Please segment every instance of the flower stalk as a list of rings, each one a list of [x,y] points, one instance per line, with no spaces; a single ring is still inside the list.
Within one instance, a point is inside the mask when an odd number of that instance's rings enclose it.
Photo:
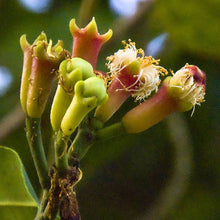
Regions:
[[[176,101],[174,100],[168,95],[167,90],[168,88],[166,84],[164,83],[158,92],[151,98],[147,100],[125,114],[125,115],[122,119],[122,123],[127,133],[138,133],[143,131],[146,130],[152,126],[156,124],[169,115],[173,113],[178,109]]]
[[[64,134],[63,133],[61,130],[59,130],[56,135],[55,146],[55,162],[59,177],[60,176],[64,176],[68,169],[68,160],[66,152],[68,148],[68,141],[70,137]]]
[[[41,120],[37,118],[36,119],[28,117],[26,119],[26,134],[29,145],[33,159],[35,166],[39,179],[40,184],[43,190],[44,189],[49,189],[50,185],[50,182],[48,174],[48,167],[46,158],[42,141],[41,132]]]
[[[94,126],[88,126],[88,122],[86,122],[83,126],[78,129],[78,132],[74,140],[69,149],[68,154],[69,164],[72,165],[76,164],[79,161],[84,157],[91,147],[97,144],[101,141],[106,141],[116,137],[121,137],[126,134],[126,132],[122,123],[120,122],[114,124],[110,126],[104,128],[98,127],[100,128],[96,130]],[[91,122],[90,125],[92,124]]]
[[[68,158],[69,164],[73,166],[74,165],[83,158],[93,144],[95,140],[95,138],[94,131],[88,128],[80,128],[79,127],[78,132],[74,140],[69,149],[68,154]]]

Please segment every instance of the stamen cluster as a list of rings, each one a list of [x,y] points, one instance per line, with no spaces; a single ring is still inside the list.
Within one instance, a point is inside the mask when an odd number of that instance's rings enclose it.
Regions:
[[[179,98],[186,101],[190,103],[194,106],[196,105],[200,105],[200,103],[204,102],[205,90],[205,84],[198,82],[197,83],[197,78],[194,71],[191,70],[194,66],[187,64],[186,65],[174,74],[173,73],[173,77],[170,80],[170,86],[173,87],[179,88],[178,93]],[[204,75],[197,67],[197,74]]]
[[[156,60],[150,56],[144,56],[144,51],[141,49],[136,49],[135,43],[129,40],[127,44],[125,41],[121,42],[125,45],[125,48],[119,50],[115,53],[107,58],[108,61],[107,66],[109,68],[110,78],[112,80],[115,78],[120,82],[123,87],[123,89],[127,91],[132,92],[132,96],[137,100],[143,100],[149,96],[153,91],[157,91],[159,85],[161,81],[159,77],[162,75],[167,74],[166,70],[160,66],[158,66],[160,60]],[[126,68],[130,64],[134,61],[138,61],[140,64],[140,71],[133,75],[135,81],[129,85],[125,85],[120,79],[120,75],[122,74],[122,70]]]

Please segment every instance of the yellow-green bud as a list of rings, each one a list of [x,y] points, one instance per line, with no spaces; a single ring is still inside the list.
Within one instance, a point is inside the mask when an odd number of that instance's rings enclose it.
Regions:
[[[72,99],[73,99],[73,95],[68,93],[65,91],[64,90],[61,85],[58,85],[54,98],[51,110],[50,118],[52,127],[54,131],[58,131],[60,128],[61,122],[66,111],[71,103]]]
[[[60,65],[59,70],[59,83],[53,102],[51,110],[51,116],[50,114],[52,127],[54,131],[58,131],[60,128],[61,122],[67,110],[70,105],[73,98],[75,85],[78,81],[87,79],[88,78],[94,76],[93,69],[90,63],[80,58],[71,58],[73,59],[68,59],[63,61]]]
[[[91,77],[84,81],[80,81],[76,83],[75,90],[75,94],[73,99],[70,105],[65,114],[61,123],[61,128],[62,130],[65,135],[71,135],[75,130],[86,115],[93,109],[107,100],[108,96],[106,92],[105,86],[103,81],[100,78],[96,77]]]
[[[63,61],[60,65],[59,72],[59,84],[62,85],[63,89],[69,93],[73,93],[75,84],[80,80],[84,80],[90,77],[95,76],[92,65],[86,61],[80,58],[76,57],[74,58]]]

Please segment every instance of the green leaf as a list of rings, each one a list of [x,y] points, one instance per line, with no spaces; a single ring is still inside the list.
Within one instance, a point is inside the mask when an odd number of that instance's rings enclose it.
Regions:
[[[18,154],[13,150],[9,148],[0,146],[0,180],[1,178],[0,185],[0,219],[3,220],[27,220],[34,219],[37,209],[37,203],[32,196],[29,191],[25,183],[26,181],[23,172],[23,166]]]

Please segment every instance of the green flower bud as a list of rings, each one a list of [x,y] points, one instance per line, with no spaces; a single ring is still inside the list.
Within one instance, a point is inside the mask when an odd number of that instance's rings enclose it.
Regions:
[[[68,93],[63,89],[61,85],[58,85],[54,98],[51,110],[50,117],[52,127],[54,131],[58,131],[60,128],[61,122],[66,111],[71,103],[72,99],[73,99],[73,95]]]
[[[93,69],[90,63],[80,58],[71,58],[73,59],[68,59],[63,61],[60,65],[59,70],[59,83],[53,102],[51,110],[51,116],[50,114],[52,127],[54,131],[58,131],[60,128],[61,122],[67,110],[70,105],[73,98],[74,92],[74,88],[76,83],[81,80],[83,80],[96,75],[93,73]]]
[[[80,81],[76,83],[75,90],[75,94],[73,99],[63,118],[61,125],[62,132],[66,135],[71,135],[83,119],[90,111],[107,100],[108,96],[105,88],[104,83],[100,78],[96,77],[91,77],[84,81]]]
[[[80,58],[74,58],[63,61],[60,65],[59,72],[59,84],[63,86],[63,89],[69,93],[73,93],[75,84],[80,80],[84,80],[90,77],[95,76],[94,71],[93,73],[93,68],[90,63]]]

